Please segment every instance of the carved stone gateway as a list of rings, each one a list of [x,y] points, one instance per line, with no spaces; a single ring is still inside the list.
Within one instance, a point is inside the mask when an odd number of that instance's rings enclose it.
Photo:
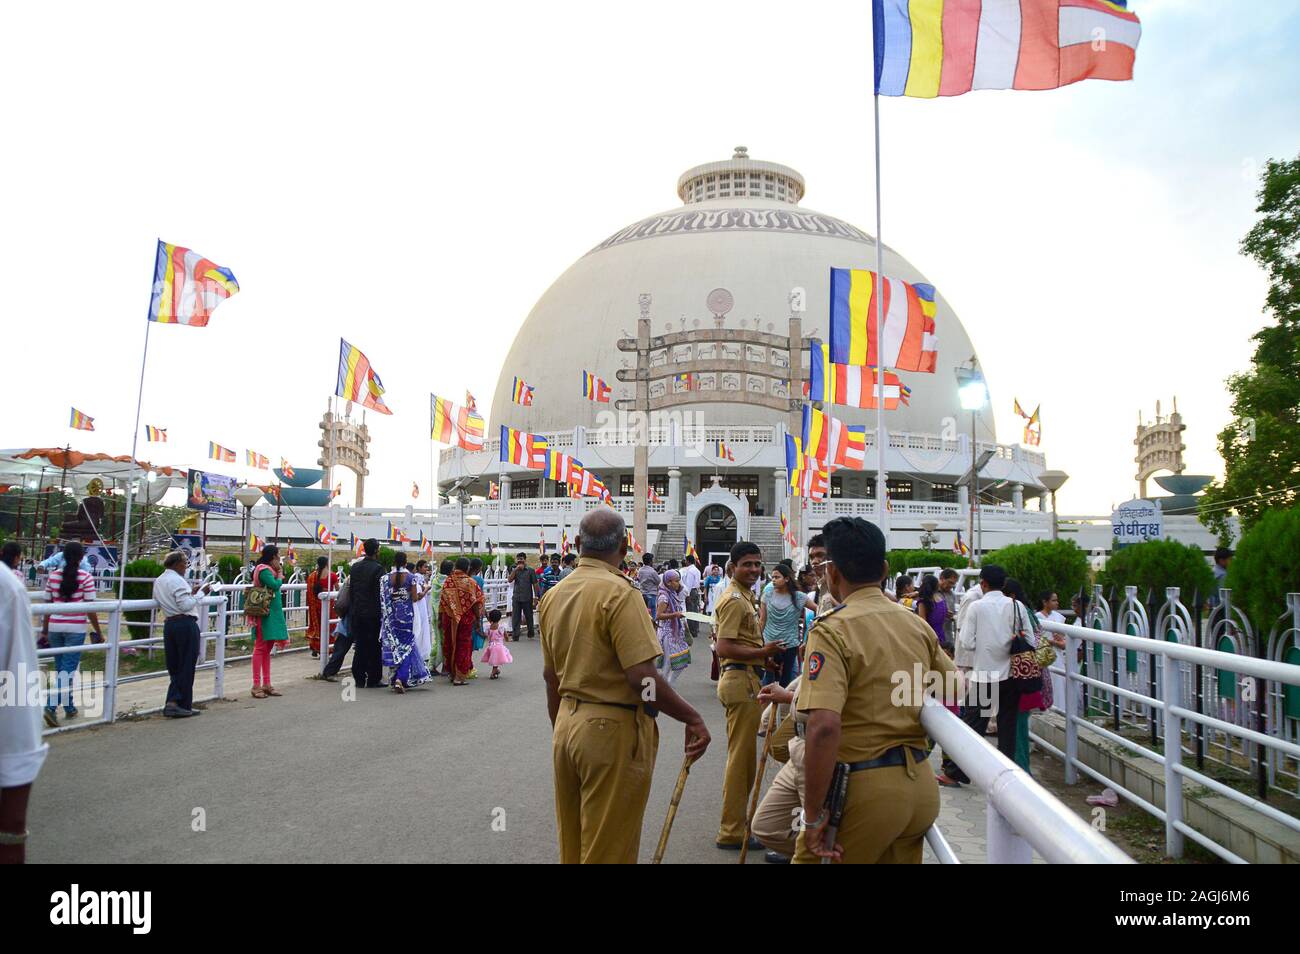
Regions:
[[[365,423],[352,423],[349,413],[340,418],[331,411],[327,411],[319,424],[323,437],[317,442],[322,451],[317,463],[324,468],[323,484],[327,488],[334,488],[333,469],[336,465],[346,467],[356,475],[355,507],[364,507],[364,479],[369,474],[368,467],[370,435]]]

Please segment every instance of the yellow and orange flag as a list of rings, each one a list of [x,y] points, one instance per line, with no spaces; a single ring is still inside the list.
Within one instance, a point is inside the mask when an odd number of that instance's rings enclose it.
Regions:
[[[385,389],[366,356],[357,348],[341,338],[336,395],[375,411],[386,414],[392,413],[382,399]]]

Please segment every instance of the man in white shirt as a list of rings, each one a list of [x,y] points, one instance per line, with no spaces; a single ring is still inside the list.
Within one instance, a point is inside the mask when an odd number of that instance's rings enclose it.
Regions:
[[[23,863],[25,855],[27,806],[31,786],[39,773],[48,752],[48,746],[41,738],[42,719],[38,669],[29,598],[22,582],[5,564],[0,563],[0,672],[9,683],[10,702],[0,706],[0,863]]]
[[[694,556],[686,555],[680,576],[682,591],[685,595],[685,604],[687,612],[700,612],[701,598],[700,594],[701,574]],[[693,640],[698,634],[698,622],[691,620],[687,620],[687,628]]]
[[[183,718],[200,714],[193,707],[193,684],[201,640],[198,622],[200,593],[210,592],[211,584],[191,584],[184,577],[188,564],[185,551],[175,549],[164,558],[164,572],[154,581],[153,597],[164,620],[163,636],[166,665],[170,678],[163,715],[169,718]]]
[[[1019,694],[1008,680],[1010,669],[1010,647],[1014,630],[1013,609],[1016,603],[1002,592],[1007,576],[1003,567],[991,564],[982,568],[980,574],[980,597],[965,605],[958,638],[959,665],[969,665],[967,698],[961,717],[978,735],[983,735],[992,714],[992,699],[996,696],[998,713],[998,749],[1014,761]]]

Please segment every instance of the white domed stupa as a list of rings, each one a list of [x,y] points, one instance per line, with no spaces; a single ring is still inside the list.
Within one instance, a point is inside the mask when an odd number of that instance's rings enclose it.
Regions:
[[[791,340],[791,290],[803,289],[802,340],[829,334],[829,277],[831,268],[876,269],[876,239],[842,219],[802,207],[805,179],[787,165],[751,159],[743,146],[729,159],[693,167],[678,178],[677,193],[684,205],[635,222],[595,245],[545,291],[522,325],[501,368],[484,452],[443,451],[438,476],[444,492],[457,485],[485,495],[490,481],[500,484],[501,502],[484,522],[500,524],[499,542],[536,541],[539,520],[548,539],[573,530],[593,499],[568,500],[565,486],[517,465],[500,462],[497,436],[502,425],[547,437],[550,448],[570,454],[601,477],[632,524],[635,446],[647,437],[650,496],[646,543],[660,557],[679,556],[688,537],[706,557],[739,536],[754,538],[767,551],[782,549],[779,517],[792,509],[786,490],[785,435],[800,400],[779,377],[751,372],[748,362],[781,363],[792,349],[752,343],[763,335]],[[882,256],[885,276],[936,285],[937,364],[935,373],[898,372],[910,392],[910,404],[884,412],[890,513],[878,513],[875,498],[875,411],[835,406],[835,418],[868,426],[866,470],[835,470],[828,499],[796,506],[804,533],[845,512],[889,523],[891,546],[952,546],[957,529],[966,536],[970,512],[968,490],[958,484],[971,467],[971,412],[961,409],[956,370],[976,357],[975,347],[942,293],[942,276],[926,276],[887,245]],[[1044,456],[1035,449],[998,444],[987,405],[978,418],[978,450],[993,452],[979,474],[986,550],[1048,529],[1048,514],[1023,510],[1024,495],[1043,496]],[[634,405],[638,354],[632,349],[644,313],[653,339],[690,342],[690,333],[722,329],[735,339],[736,370],[694,374],[688,394],[673,378],[673,369],[718,356],[700,344],[676,344],[648,353],[647,405]],[[594,403],[582,394],[583,371],[600,376],[612,389],[611,403]],[[651,408],[648,434],[618,411],[620,403]],[[516,375],[534,389],[531,407],[511,401]],[[735,460],[721,460],[712,451],[723,440]],[[808,350],[796,342],[795,347],[807,377]]]

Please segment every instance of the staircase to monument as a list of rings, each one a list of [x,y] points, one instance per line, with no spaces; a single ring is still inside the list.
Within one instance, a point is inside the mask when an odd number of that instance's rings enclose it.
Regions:
[[[656,543],[657,547],[654,551],[656,562],[665,562],[669,559],[677,559],[680,563],[684,557],[684,549],[683,544],[688,520],[684,514],[678,514],[671,517],[666,529],[658,534]]]
[[[761,548],[764,565],[770,567],[785,557],[779,516],[750,516],[750,540]]]

